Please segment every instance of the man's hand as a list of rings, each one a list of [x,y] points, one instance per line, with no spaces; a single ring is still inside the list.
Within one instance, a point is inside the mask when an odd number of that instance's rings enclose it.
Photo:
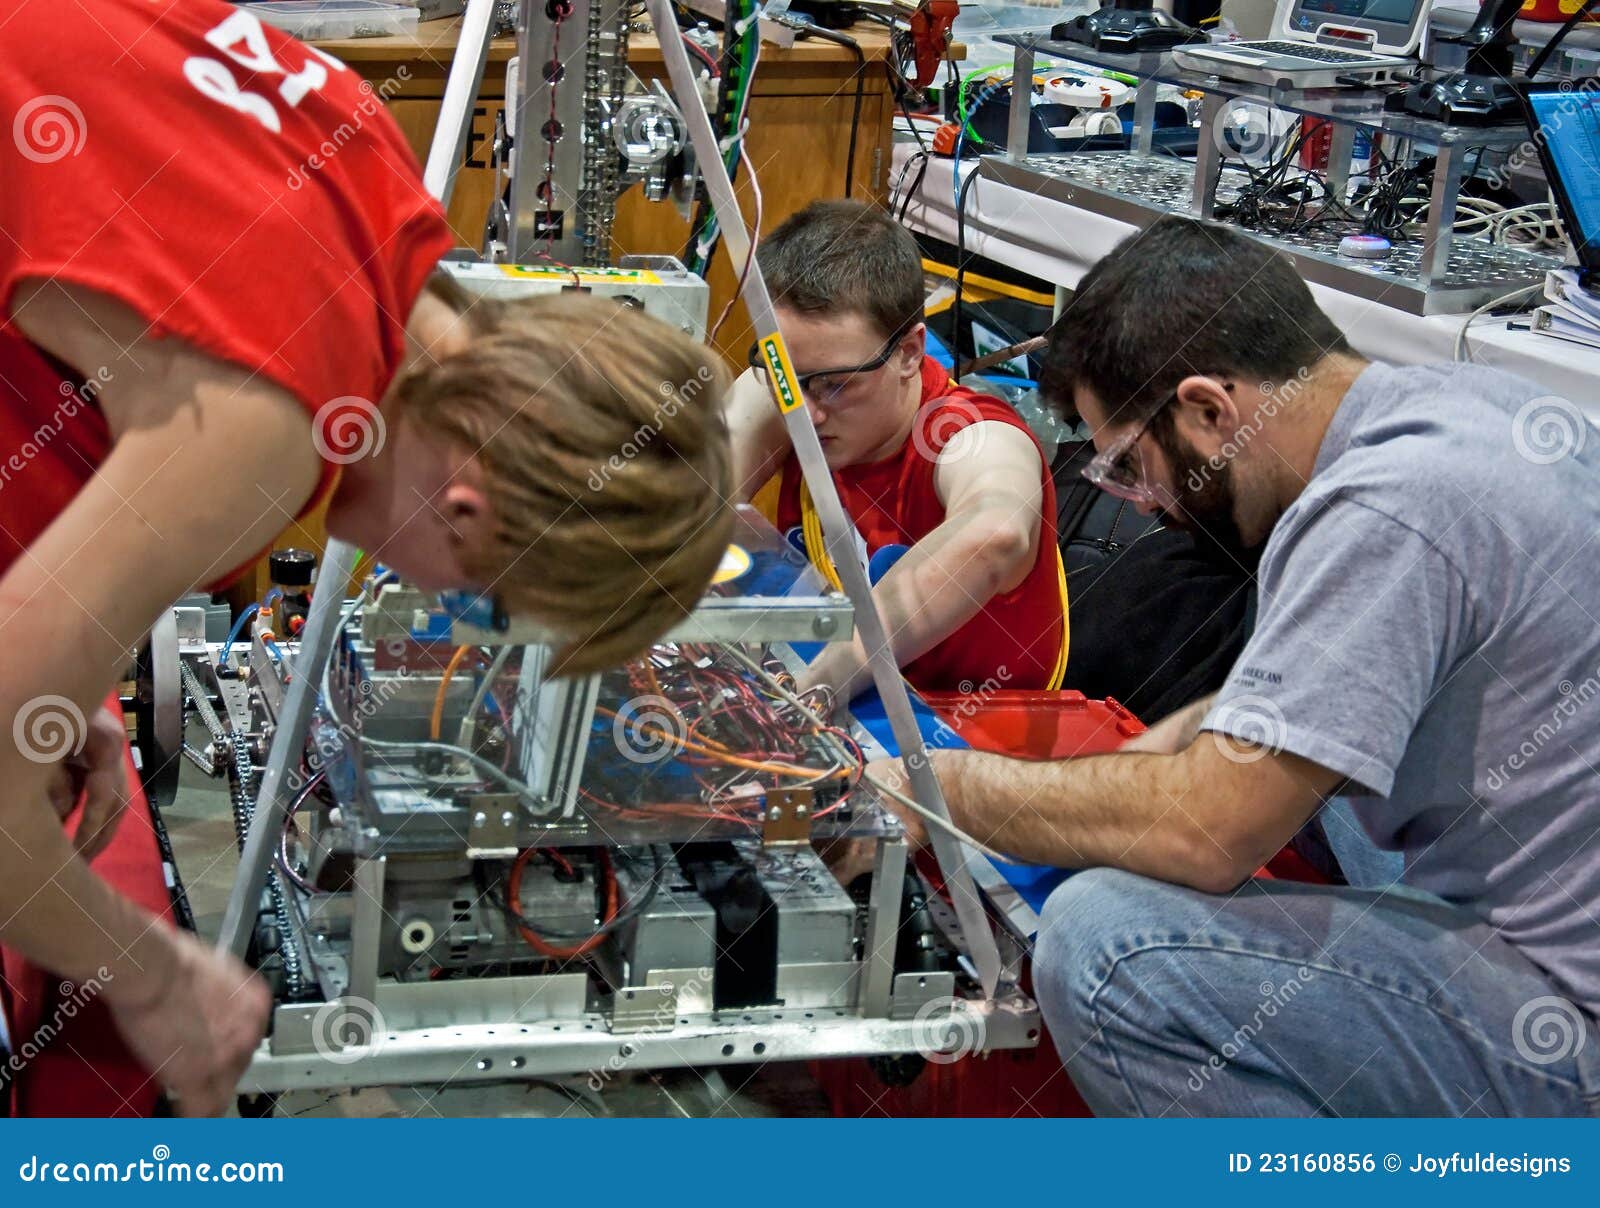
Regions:
[[[78,751],[54,767],[48,789],[51,805],[58,818],[65,823],[82,802],[73,842],[78,852],[87,861],[93,860],[110,843],[122,818],[129,796],[123,751],[127,737],[121,715],[108,707],[95,712],[88,721],[85,738]]]
[[[893,756],[870,761],[866,767],[865,776],[874,787],[882,787],[909,797],[913,796],[902,760]],[[926,825],[920,815],[885,792],[880,792],[879,797],[885,807],[899,819],[905,831],[906,841],[912,850],[920,850],[929,843]]]
[[[216,952],[184,932],[171,932],[173,967],[162,980],[155,997],[132,1003],[116,1002],[114,985],[107,991],[116,1025],[131,1050],[169,1093],[183,1116],[217,1116],[231,1104],[238,1081],[264,1033],[271,1002],[265,983],[233,957]]]

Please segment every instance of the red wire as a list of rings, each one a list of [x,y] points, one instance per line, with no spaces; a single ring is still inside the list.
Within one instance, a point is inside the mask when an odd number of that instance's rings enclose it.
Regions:
[[[606,937],[606,933],[601,931],[576,945],[565,946],[548,942],[539,936],[520,920],[516,927],[526,943],[541,955],[554,959],[569,959],[585,955],[597,947]],[[598,860],[603,870],[605,886],[605,902],[603,924],[608,926],[618,914],[618,889],[615,873],[606,848],[597,848]],[[513,863],[508,879],[507,893],[513,909],[520,913],[520,892],[523,870],[537,848],[528,848],[521,852]]]

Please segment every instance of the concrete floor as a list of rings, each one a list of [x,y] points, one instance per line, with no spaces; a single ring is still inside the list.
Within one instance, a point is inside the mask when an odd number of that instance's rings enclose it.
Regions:
[[[571,1116],[712,1117],[824,1116],[830,1114],[828,1104],[803,1064],[771,1064],[624,1074],[595,1092],[584,1077],[508,1084],[395,1087],[349,1092],[298,1092],[281,1097],[276,1114],[285,1116],[342,1117],[567,1117]],[[210,780],[186,762],[176,799],[162,814],[201,935],[215,938],[238,864],[225,780]]]

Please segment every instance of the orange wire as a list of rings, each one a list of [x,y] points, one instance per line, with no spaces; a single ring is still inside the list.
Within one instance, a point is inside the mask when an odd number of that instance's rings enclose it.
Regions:
[[[456,648],[445,669],[437,691],[430,718],[430,739],[437,742],[441,736],[443,714],[447,690],[453,676],[472,648],[464,645]]]
[[[640,729],[648,733],[659,734],[683,749],[693,751],[725,764],[810,781],[828,779],[827,775],[787,766],[763,763],[718,751],[644,722],[638,722]],[[596,705],[596,712],[612,719],[618,719],[620,715],[602,706]]]

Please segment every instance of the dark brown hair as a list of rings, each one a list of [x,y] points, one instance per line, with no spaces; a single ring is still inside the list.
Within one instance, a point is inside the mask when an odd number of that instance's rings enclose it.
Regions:
[[[923,319],[924,283],[920,254],[912,236],[884,212],[854,201],[819,201],[794,214],[760,242],[757,259],[775,304],[808,314],[854,311],[868,315],[884,338],[904,332]]]

